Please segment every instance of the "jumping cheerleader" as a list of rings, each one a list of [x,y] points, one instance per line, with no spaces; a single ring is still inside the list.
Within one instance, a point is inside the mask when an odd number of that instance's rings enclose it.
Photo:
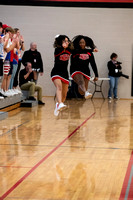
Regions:
[[[54,111],[54,115],[57,116],[58,116],[59,112],[60,111],[66,108],[66,106],[64,103],[64,102],[66,99],[68,88],[69,83],[69,79],[67,67],[68,67],[68,63],[71,53],[72,49],[72,45],[70,39],[65,35],[57,35],[55,39],[54,46],[55,50],[54,55],[55,59],[54,66],[51,72],[51,77],[54,84],[56,88],[56,106]]]
[[[71,61],[70,72],[71,76],[73,79],[78,85],[79,94],[84,95],[85,99],[87,99],[91,97],[93,95],[87,91],[88,87],[88,83],[90,79],[90,74],[89,63],[90,63],[95,75],[94,81],[97,81],[98,79],[98,73],[97,68],[94,57],[92,51],[97,52],[98,50],[94,44],[92,39],[86,36],[80,35],[78,35],[74,37],[72,41],[74,46],[74,50],[71,56]]]

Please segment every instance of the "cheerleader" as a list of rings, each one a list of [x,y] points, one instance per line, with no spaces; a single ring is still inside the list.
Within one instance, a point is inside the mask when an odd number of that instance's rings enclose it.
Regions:
[[[54,57],[55,57],[54,66],[51,72],[51,78],[56,88],[56,106],[54,111],[54,115],[58,117],[59,111],[66,109],[66,104],[65,106],[64,102],[66,99],[68,88],[69,82],[68,69],[67,71],[68,63],[71,54],[72,48],[72,44],[68,36],[64,35],[58,35],[55,37],[54,48],[55,48]]]
[[[88,87],[88,83],[90,79],[90,74],[89,63],[90,63],[95,75],[94,81],[97,81],[98,79],[98,73],[97,68],[94,57],[92,51],[97,52],[98,50],[94,44],[92,39],[86,36],[80,35],[78,35],[74,37],[72,41],[74,46],[74,50],[71,56],[71,61],[70,72],[71,76],[73,79],[78,85],[79,94],[84,95],[85,99],[87,99],[91,97],[93,95],[87,91]]]

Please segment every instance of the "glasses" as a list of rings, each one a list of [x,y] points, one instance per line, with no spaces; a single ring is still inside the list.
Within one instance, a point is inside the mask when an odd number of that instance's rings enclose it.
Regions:
[[[63,43],[71,43],[67,40],[64,40]]]

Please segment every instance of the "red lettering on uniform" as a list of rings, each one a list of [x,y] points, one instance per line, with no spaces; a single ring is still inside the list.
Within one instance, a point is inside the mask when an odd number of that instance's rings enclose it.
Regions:
[[[65,61],[69,60],[70,56],[71,55],[65,54],[61,55],[60,56],[60,60]]]
[[[85,60],[89,59],[89,55],[87,54],[80,54],[79,57],[79,59]]]

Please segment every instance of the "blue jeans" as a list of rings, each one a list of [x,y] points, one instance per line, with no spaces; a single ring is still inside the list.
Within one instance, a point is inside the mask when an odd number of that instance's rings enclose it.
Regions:
[[[15,75],[17,71],[18,64],[13,64],[13,69],[10,82],[9,89],[13,89],[13,84]]]
[[[119,77],[115,77],[109,76],[110,80],[109,81],[109,85],[110,87],[108,93],[108,97],[112,97],[112,93],[114,96],[115,99],[117,97],[117,93],[118,83]]]

